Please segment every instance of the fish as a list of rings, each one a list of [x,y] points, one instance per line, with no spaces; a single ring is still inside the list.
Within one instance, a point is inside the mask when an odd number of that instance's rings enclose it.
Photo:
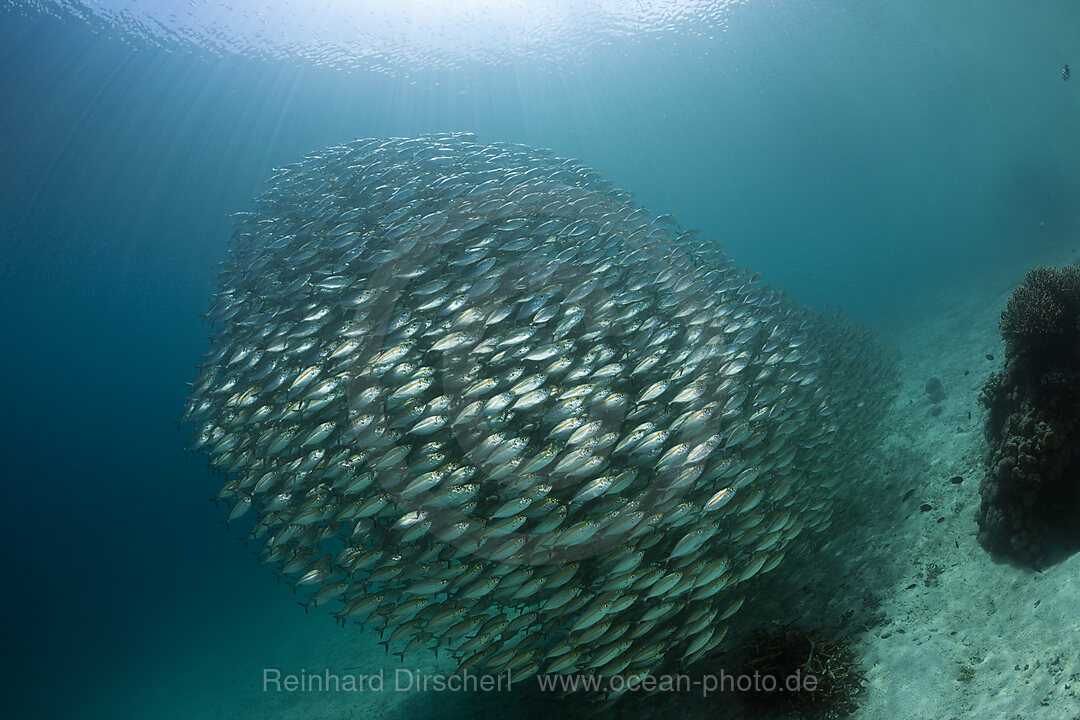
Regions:
[[[233,528],[259,544],[261,561],[309,598],[303,607],[383,631],[387,649],[448,651],[460,667],[526,678],[540,671],[638,674],[679,669],[712,651],[760,573],[780,572],[796,558],[793,542],[829,530],[832,500],[883,431],[879,424],[897,391],[896,357],[863,326],[800,305],[736,265],[718,244],[681,230],[670,216],[654,217],[587,164],[546,150],[454,132],[406,138],[366,138],[318,151],[275,173],[249,213],[239,215],[208,315],[211,342],[182,413],[211,472],[225,473],[219,496]]]
[[[1061,73],[1064,81],[1068,81],[1070,76],[1070,68],[1068,64],[1064,64],[1061,69]]]

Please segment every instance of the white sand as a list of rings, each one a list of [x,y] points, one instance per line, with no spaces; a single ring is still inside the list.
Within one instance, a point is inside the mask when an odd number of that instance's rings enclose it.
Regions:
[[[978,545],[974,518],[987,447],[982,431],[985,412],[976,399],[990,372],[1003,366],[1003,348],[996,325],[1011,290],[1023,278],[1023,267],[990,294],[976,286],[903,329],[902,392],[889,421],[891,430],[878,458],[887,488],[916,491],[892,516],[893,523],[875,524],[876,533],[864,535],[863,561],[889,556],[896,578],[883,577],[881,566],[861,568],[884,600],[880,607],[888,620],[861,638],[860,650],[868,682],[859,718],[1080,718],[1077,690],[1080,675],[1080,554],[1040,571],[995,561]],[[934,375],[941,380],[947,394],[940,417],[931,417],[924,383]],[[1076,257],[1048,258],[1053,265],[1076,261]],[[965,478],[959,486],[948,481],[953,475]],[[933,510],[923,513],[917,507],[928,502]]]

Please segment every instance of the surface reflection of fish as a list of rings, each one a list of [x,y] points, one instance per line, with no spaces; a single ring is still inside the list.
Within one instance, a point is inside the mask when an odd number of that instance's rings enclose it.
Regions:
[[[1070,69],[1068,64],[1065,64],[1061,69],[1062,76],[1064,81],[1068,81],[1070,76]]]

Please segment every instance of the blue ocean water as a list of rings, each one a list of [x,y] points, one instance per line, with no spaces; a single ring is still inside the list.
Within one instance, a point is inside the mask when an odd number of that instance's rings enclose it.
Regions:
[[[297,59],[228,53],[219,57],[135,39],[67,17],[9,7],[0,12],[0,301],[5,312],[3,354],[4,533],[9,704],[19,717],[147,717],[171,706],[185,716],[183,699],[224,682],[214,669],[244,661],[291,637],[298,622],[320,640],[335,632],[329,616],[304,617],[290,596],[221,525],[222,513],[207,501],[220,485],[200,457],[183,452],[191,431],[176,422],[208,341],[205,314],[231,230],[230,213],[247,208],[273,170],[309,151],[354,139],[454,130],[543,147],[588,162],[651,209],[718,239],[733,258],[807,305],[836,305],[870,326],[889,328],[952,283],[1071,248],[1080,229],[1080,87],[1061,79],[1062,64],[1080,65],[1080,8],[1071,2],[750,2],[727,7],[724,26],[702,33],[613,39],[564,60],[517,55],[506,60],[393,72],[327,67]],[[297,652],[314,652],[318,642],[296,639]],[[154,709],[123,698],[152,698]]]

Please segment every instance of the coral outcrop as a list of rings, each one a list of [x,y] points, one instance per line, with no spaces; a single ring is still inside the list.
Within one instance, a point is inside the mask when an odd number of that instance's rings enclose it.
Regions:
[[[1080,267],[1057,268],[1038,267],[1030,271],[1009,299],[1001,320],[1001,332],[1006,344],[1005,368],[990,376],[979,399],[988,411],[984,432],[990,447],[987,473],[980,484],[981,504],[977,514],[980,542],[991,552],[1039,566],[1080,547],[1080,396]]]
[[[863,689],[865,680],[859,669],[853,649],[844,641],[792,625],[787,625],[776,629],[755,631],[747,640],[742,650],[743,657],[742,678],[754,678],[754,685],[742,695],[743,703],[755,716],[774,717],[778,714],[823,719],[842,718],[852,713],[857,708],[857,697]]]

